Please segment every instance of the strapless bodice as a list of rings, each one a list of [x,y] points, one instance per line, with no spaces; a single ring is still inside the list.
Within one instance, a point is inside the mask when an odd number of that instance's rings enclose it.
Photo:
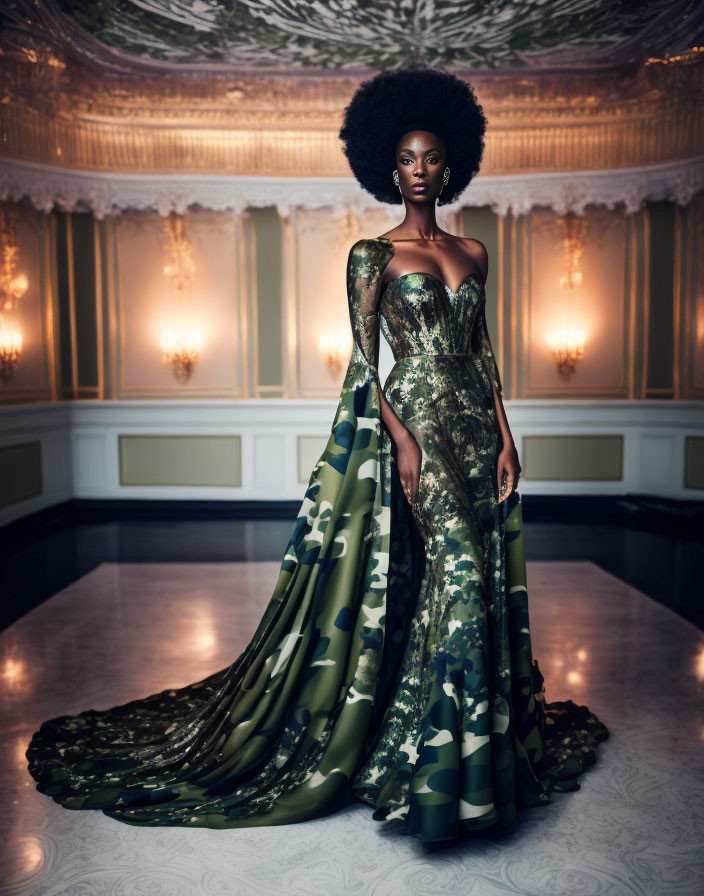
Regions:
[[[481,313],[485,299],[485,291],[478,275],[473,272],[467,275],[455,292],[435,276],[426,272],[411,272],[389,281],[383,289],[379,307],[379,325],[392,350],[395,360],[410,355],[456,353],[481,354]]]

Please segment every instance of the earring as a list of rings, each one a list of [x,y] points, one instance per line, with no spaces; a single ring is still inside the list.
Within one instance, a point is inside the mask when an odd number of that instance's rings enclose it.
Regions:
[[[402,190],[400,186],[400,184],[399,175],[397,170],[394,170],[393,175],[393,179],[401,194],[402,196]]]
[[[442,194],[442,189],[446,186],[449,180],[450,172],[449,167],[446,167],[443,174],[443,180],[441,188],[438,195]]]

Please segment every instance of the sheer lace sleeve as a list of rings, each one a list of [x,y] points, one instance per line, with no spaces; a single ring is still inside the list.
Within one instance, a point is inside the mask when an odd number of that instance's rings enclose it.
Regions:
[[[496,389],[497,393],[502,394],[502,384],[497,363],[495,358],[490,339],[487,326],[485,310],[485,303],[482,303],[481,318],[480,324],[481,330],[481,354],[488,376]]]
[[[350,249],[347,265],[347,291],[350,319],[355,346],[359,349],[369,365],[376,380],[378,381],[379,334],[379,319],[378,314],[381,289],[381,276],[394,252],[392,243],[388,240],[372,239],[363,239],[356,242]]]

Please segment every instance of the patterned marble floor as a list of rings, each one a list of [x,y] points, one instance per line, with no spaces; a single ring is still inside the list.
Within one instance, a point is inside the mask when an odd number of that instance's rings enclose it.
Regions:
[[[369,808],[358,803],[327,817],[295,825],[216,832],[198,829],[140,828],[120,824],[98,812],[67,812],[34,790],[24,758],[27,741],[42,720],[55,715],[108,706],[197,679],[228,664],[246,644],[275,585],[279,562],[186,564],[103,564],[0,633],[0,894],[108,896],[219,894],[223,896],[343,896],[404,896],[529,894],[533,896],[702,896],[704,884],[704,635],[676,614],[589,562],[528,563],[533,649],[545,677],[548,701],[570,697],[593,708],[611,730],[611,738],[600,746],[597,764],[584,774],[580,791],[553,795],[553,803],[523,811],[519,830],[504,838],[484,835],[433,852],[373,820]]]

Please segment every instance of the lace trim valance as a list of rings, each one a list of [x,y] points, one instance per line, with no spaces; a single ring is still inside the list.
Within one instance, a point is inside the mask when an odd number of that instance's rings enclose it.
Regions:
[[[335,210],[334,216],[350,213],[360,215],[370,209],[378,209],[381,205],[351,178],[305,178],[163,175],[141,175],[78,171],[10,160],[0,160],[0,199],[19,200],[26,195],[37,209],[47,212],[56,207],[64,211],[91,211],[99,219],[131,209],[154,209],[164,216],[173,210],[181,213],[194,204],[217,211],[241,211],[248,207],[276,206],[281,217],[287,217],[293,208],[314,209],[328,206]],[[455,204],[441,207],[446,214],[467,206],[490,206],[498,215],[526,213],[535,206],[549,207],[560,215],[570,211],[582,213],[588,204],[601,205],[611,208],[623,202],[626,212],[635,213],[646,201],[669,200],[685,206],[704,186],[704,157],[663,165],[595,172],[561,172],[537,174],[477,177]],[[387,206],[388,210],[400,210],[394,206]]]

